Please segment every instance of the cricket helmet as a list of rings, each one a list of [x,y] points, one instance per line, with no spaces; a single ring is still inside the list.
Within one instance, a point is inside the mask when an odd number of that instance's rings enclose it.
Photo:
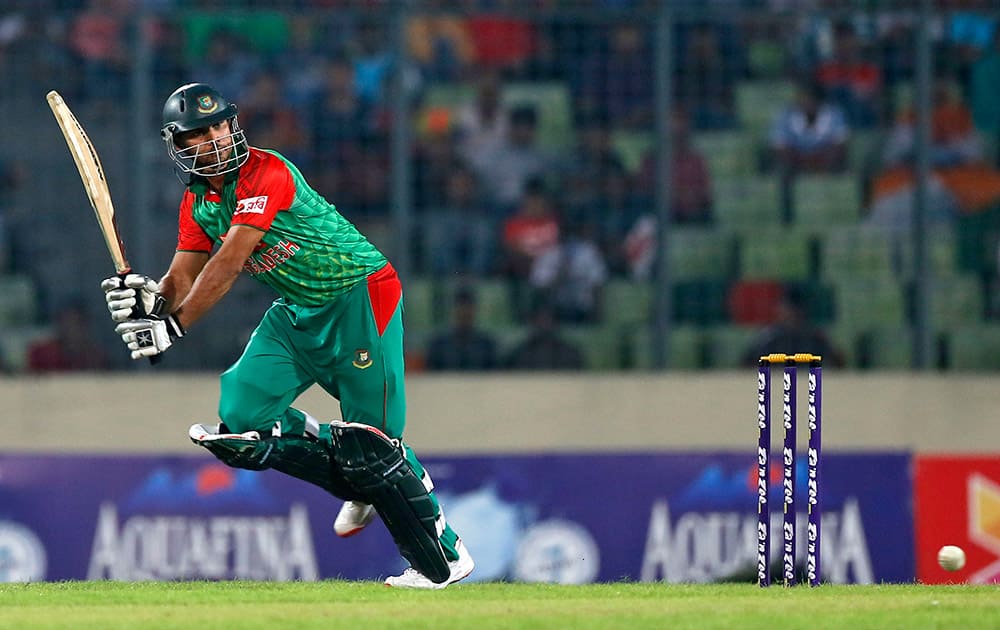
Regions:
[[[173,162],[184,172],[202,176],[211,176],[225,174],[236,170],[245,163],[249,156],[248,147],[244,133],[237,122],[237,106],[224,98],[220,93],[208,85],[200,83],[191,83],[179,87],[168,97],[163,106],[161,134]],[[230,131],[228,135],[185,147],[178,146],[176,135],[186,132],[209,127],[224,120],[228,120]]]

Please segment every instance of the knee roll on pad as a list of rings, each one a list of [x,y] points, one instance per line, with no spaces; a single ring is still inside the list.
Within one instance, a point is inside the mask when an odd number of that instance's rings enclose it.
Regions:
[[[437,511],[433,501],[423,483],[416,475],[405,458],[400,444],[372,427],[356,423],[330,423],[333,440],[333,458],[345,477],[365,501],[373,505],[388,529],[401,553],[416,570],[435,583],[442,583],[450,577],[450,569],[438,538],[436,523]]]

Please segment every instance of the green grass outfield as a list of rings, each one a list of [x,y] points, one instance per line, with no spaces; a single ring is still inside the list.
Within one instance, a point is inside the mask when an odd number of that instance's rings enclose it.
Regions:
[[[624,583],[578,586],[494,583],[454,585],[443,591],[413,591],[387,588],[378,583],[332,581],[305,583],[215,582],[76,582],[0,585],[0,628],[196,628],[206,630],[221,628],[350,628],[355,630],[390,628],[480,629],[497,628],[618,628],[639,629],[728,628],[810,628],[879,628],[1000,628],[1000,587],[898,585],[798,587],[761,589],[749,584],[695,585]]]

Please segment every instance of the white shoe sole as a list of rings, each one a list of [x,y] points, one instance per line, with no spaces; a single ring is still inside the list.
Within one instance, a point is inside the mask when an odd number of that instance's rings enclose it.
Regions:
[[[394,584],[389,581],[402,576],[393,576],[385,580],[384,585],[391,588],[417,589],[424,590],[439,590],[464,579],[470,575],[475,568],[475,564],[471,556],[460,541],[458,545],[462,545],[467,566],[463,566],[460,573],[454,575],[444,582],[436,585],[428,580],[426,585],[400,584]],[[460,560],[462,555],[460,551]]]

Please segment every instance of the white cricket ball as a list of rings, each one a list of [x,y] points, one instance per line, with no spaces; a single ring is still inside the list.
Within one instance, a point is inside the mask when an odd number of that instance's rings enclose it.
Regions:
[[[966,556],[964,550],[958,546],[950,545],[945,545],[939,550],[937,558],[940,566],[947,571],[958,571],[964,567],[966,560]]]

